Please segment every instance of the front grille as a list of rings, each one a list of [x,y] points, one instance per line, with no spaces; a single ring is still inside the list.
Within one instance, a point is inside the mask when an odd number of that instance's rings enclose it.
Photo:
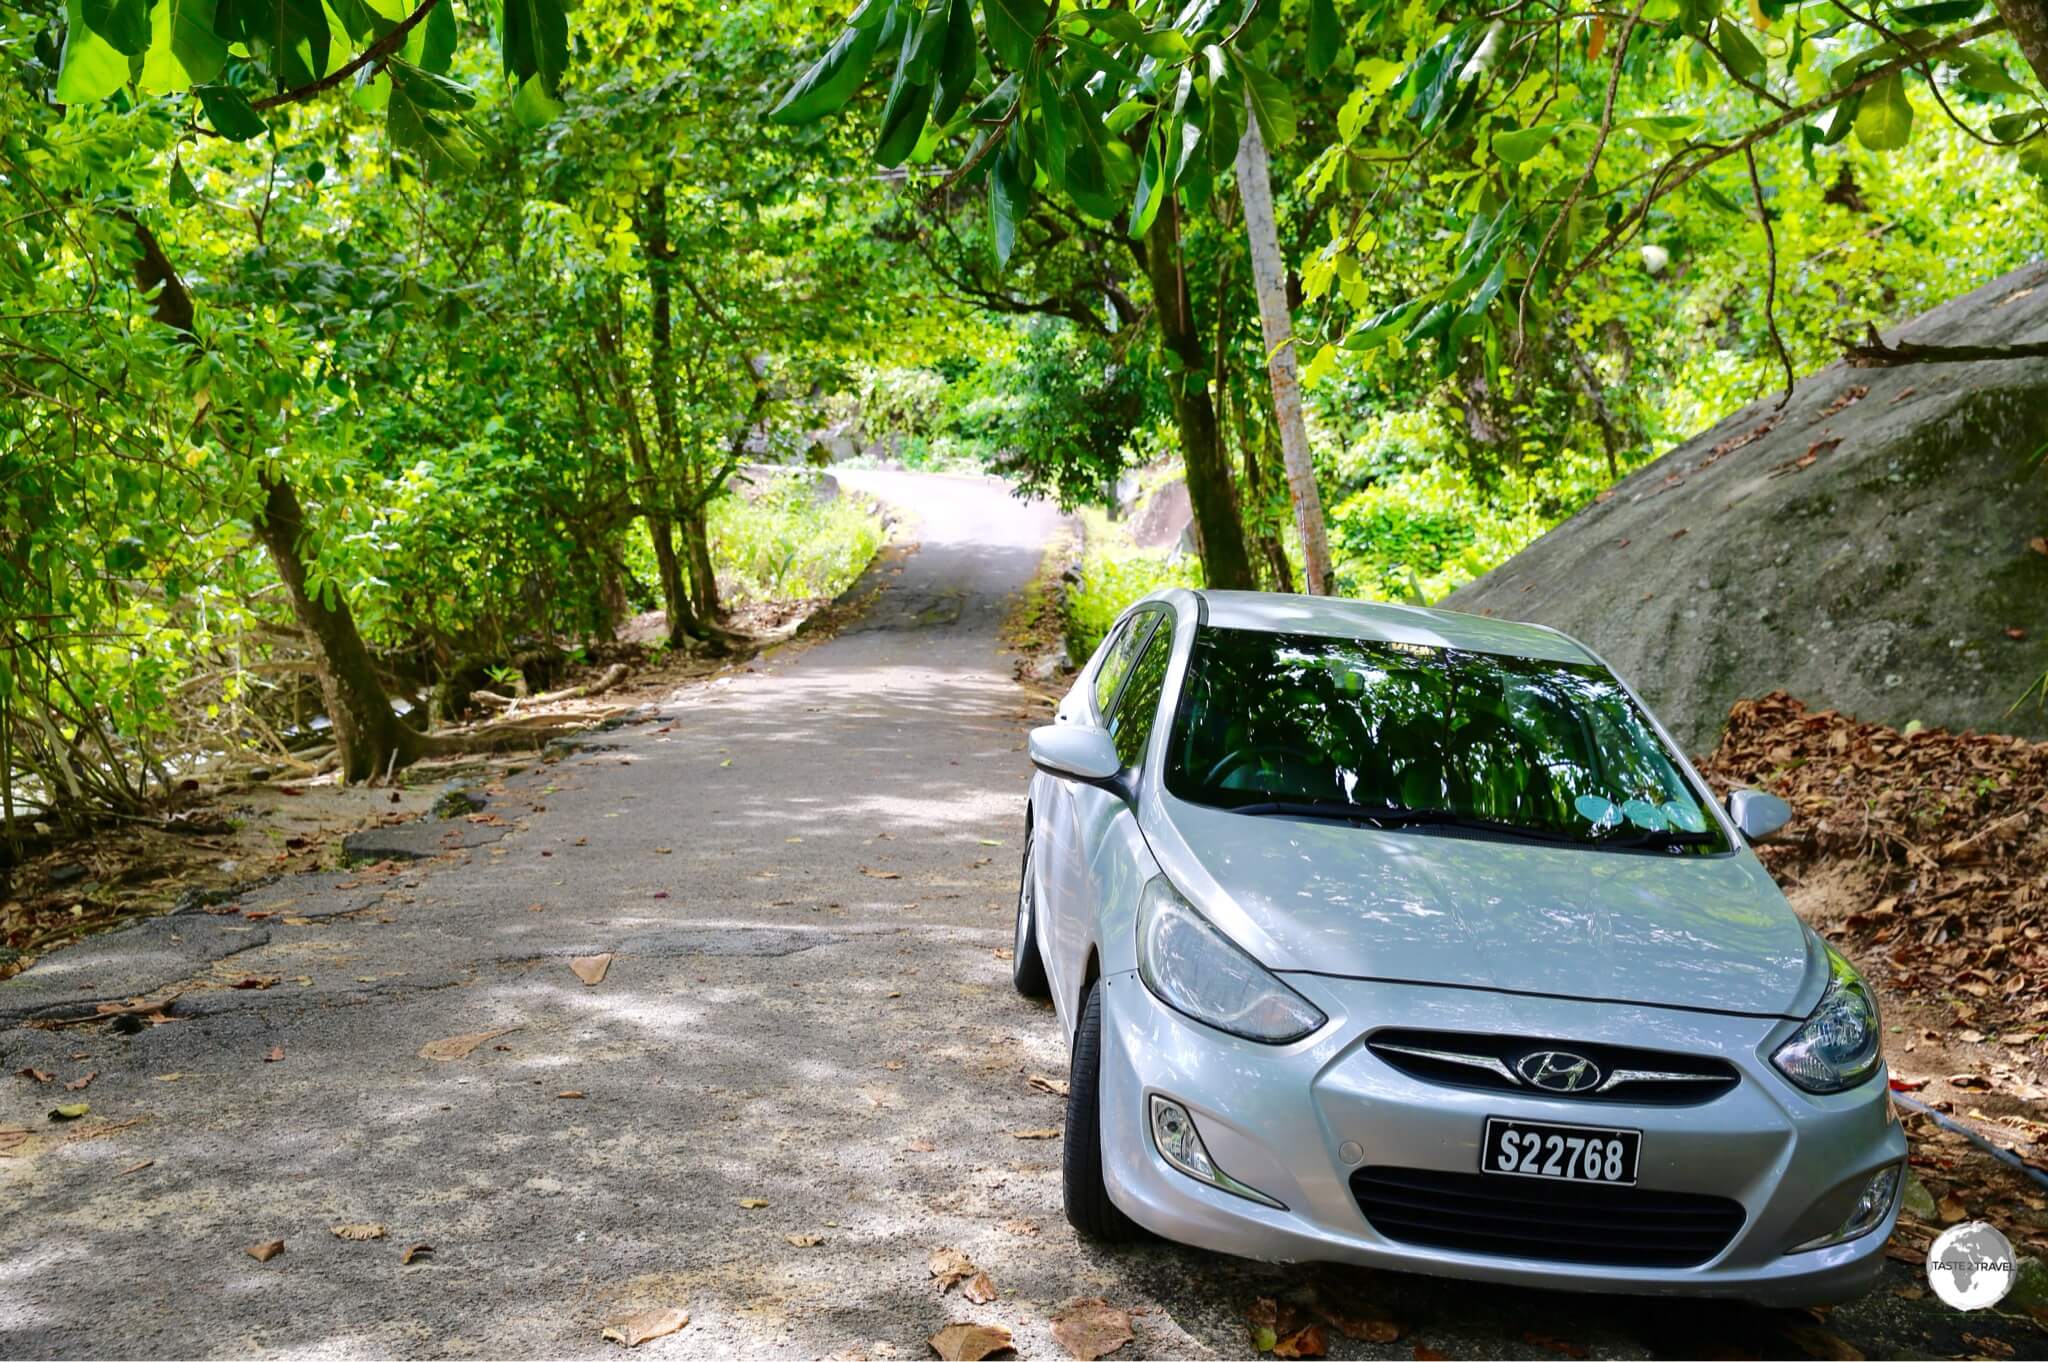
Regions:
[[[1731,1241],[1746,1219],[1741,1204],[1731,1199],[1707,1195],[1380,1166],[1362,1168],[1351,1176],[1352,1191],[1374,1230],[1396,1242],[1455,1251],[1597,1265],[1674,1268],[1694,1266],[1710,1260]]]
[[[1696,1105],[1735,1089],[1740,1078],[1732,1063],[1716,1058],[1609,1044],[1498,1035],[1389,1028],[1368,1036],[1366,1046],[1381,1061],[1412,1076],[1443,1085],[1535,1096],[1638,1105]],[[1518,1068],[1525,1059],[1559,1052],[1585,1059],[1598,1069],[1599,1078],[1582,1091],[1563,1092],[1539,1086],[1522,1077]]]

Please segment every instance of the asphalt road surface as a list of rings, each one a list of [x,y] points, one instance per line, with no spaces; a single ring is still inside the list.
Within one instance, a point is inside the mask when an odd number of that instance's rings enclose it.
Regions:
[[[1252,1264],[1159,1243],[1108,1250],[1078,1243],[1059,1214],[1058,1139],[1061,1101],[1031,1079],[1065,1077],[1055,1018],[1009,989],[1007,959],[1031,715],[998,635],[1012,598],[1032,577],[1055,516],[982,479],[853,474],[912,514],[921,547],[872,575],[868,610],[830,641],[765,657],[749,672],[679,693],[653,717],[501,782],[478,817],[400,830],[433,855],[391,871],[306,875],[249,893],[236,914],[185,913],[60,953],[0,989],[0,1063],[95,1080],[78,1094],[12,1076],[0,1080],[0,1125],[33,1131],[0,1160],[0,1356],[569,1356],[617,1351],[604,1327],[643,1310],[682,1308],[691,1324],[635,1351],[653,1356],[927,1357],[926,1337],[954,1320],[1008,1327],[1021,1357],[1064,1357],[1048,1326],[1065,1301],[1094,1295],[1133,1312],[1134,1338],[1118,1357],[1247,1355],[1246,1311],[1258,1297],[1308,1293],[1399,1336],[1383,1344],[1328,1333],[1336,1356],[1821,1356],[1843,1339],[1872,1356],[1978,1351],[1963,1330],[2041,1356],[2048,1337],[2021,1320],[1958,1316],[1910,1293],[1919,1272],[1900,1263],[1872,1298],[1828,1316],[1514,1291],[1405,1276]],[[176,987],[178,1021],[122,1035],[107,1023],[35,1028],[115,999]],[[957,1248],[988,1274],[997,1298],[982,1305],[936,1289],[926,1264],[937,1248]],[[459,1059],[422,1057],[433,1042],[497,1031]],[[88,1116],[58,1125],[45,1112],[64,1100],[90,1100]],[[571,960],[610,954],[602,982],[586,985]],[[338,1238],[345,1224],[382,1225],[384,1238]],[[285,1251],[261,1263],[244,1250],[280,1238]]]

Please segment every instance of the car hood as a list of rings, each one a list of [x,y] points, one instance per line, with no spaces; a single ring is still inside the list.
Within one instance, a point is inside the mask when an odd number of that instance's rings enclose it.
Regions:
[[[1168,798],[1161,860],[1181,889],[1271,969],[1773,1016],[1796,1016],[1812,969],[1808,934],[1760,863],[1747,851],[1712,857],[1606,851],[1422,831],[1384,831],[1341,824],[1235,814]]]

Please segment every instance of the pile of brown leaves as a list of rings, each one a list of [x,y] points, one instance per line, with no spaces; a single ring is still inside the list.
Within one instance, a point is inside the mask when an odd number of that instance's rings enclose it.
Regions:
[[[1813,712],[1783,692],[1735,705],[1722,743],[1704,768],[1717,787],[1759,786],[1790,801],[1796,816],[1784,835],[1758,850],[1775,877],[1789,886],[1810,876],[1851,873],[1868,888],[1851,909],[1813,925],[1891,989],[1951,1008],[1955,1024],[1996,1034],[2015,1047],[2030,1043],[2048,1017],[2048,939],[2042,920],[2048,909],[2048,744],[1997,735],[1904,732],[1826,711]]]

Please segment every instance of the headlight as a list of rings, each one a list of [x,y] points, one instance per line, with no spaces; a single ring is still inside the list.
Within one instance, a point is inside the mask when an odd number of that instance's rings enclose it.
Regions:
[[[1326,1015],[1280,981],[1194,910],[1162,876],[1148,883],[1138,915],[1138,957],[1140,974],[1149,989],[1170,1007],[1215,1028],[1254,1041],[1278,1045],[1301,1038],[1324,1024]]]
[[[1828,947],[1831,979],[1811,1018],[1772,1056],[1775,1066],[1798,1087],[1817,1094],[1836,1093],[1855,1086],[1871,1075],[1879,1063],[1881,1032],[1875,1003],[1862,979],[1843,957]]]

